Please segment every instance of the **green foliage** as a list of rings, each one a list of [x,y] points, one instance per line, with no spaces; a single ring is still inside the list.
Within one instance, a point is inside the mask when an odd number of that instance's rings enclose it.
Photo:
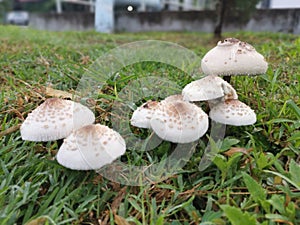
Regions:
[[[222,205],[221,208],[224,212],[227,218],[228,218],[232,225],[245,225],[243,224],[252,225],[256,225],[256,219],[254,215],[250,215],[250,214],[246,212],[242,212],[242,210],[238,208],[226,205]]]
[[[12,10],[13,5],[13,1],[9,0],[2,0],[0,3],[0,24],[1,24],[5,23],[6,17],[5,19],[6,15],[7,12]]]
[[[251,196],[256,203],[261,205],[266,212],[269,212],[269,206],[266,201],[266,192],[264,188],[260,185],[249,175],[244,172],[243,171],[242,176],[247,188],[251,195]]]
[[[271,220],[277,220],[279,219],[283,221],[288,221],[296,223],[296,219],[295,221],[296,216],[296,212],[297,206],[292,202],[287,202],[286,198],[284,196],[280,195],[272,195],[272,196],[269,200],[268,198],[268,202],[272,207],[272,213],[268,213],[264,216],[267,216],[265,217]]]
[[[233,21],[237,20],[244,23],[247,23],[251,17],[252,13],[256,10],[256,6],[259,1],[260,0],[250,0],[246,1],[240,0],[227,0],[227,8],[226,13],[225,20],[233,20]]]

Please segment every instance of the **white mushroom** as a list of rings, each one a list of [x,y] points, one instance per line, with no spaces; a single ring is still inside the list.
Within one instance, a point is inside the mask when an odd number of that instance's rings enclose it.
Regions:
[[[225,81],[221,78],[220,77],[211,75],[212,76],[207,76],[200,79],[192,82],[186,85],[182,91],[183,99],[186,101],[207,101],[219,98],[224,97],[225,101],[227,99],[235,99],[239,98],[235,90],[229,83]]]
[[[208,116],[204,113],[202,109],[191,103],[179,100],[177,101],[162,101],[161,103],[155,111],[150,122],[151,127],[156,134],[161,138],[168,141],[176,143],[187,143],[195,141],[201,137],[205,134],[208,128]]]
[[[107,164],[109,164],[117,158],[125,153],[126,149],[126,145],[124,140],[119,133],[106,126],[98,124],[94,124],[85,126],[73,132],[65,139],[56,156],[57,162],[67,168],[75,170],[95,170],[100,168]]]
[[[250,125],[255,123],[256,121],[256,115],[254,111],[248,106],[239,100],[231,99],[223,102],[221,102],[213,106],[210,111],[209,115],[211,119],[217,122],[224,124],[237,126]]]
[[[143,104],[134,111],[130,120],[131,125],[141,128],[150,128],[150,119],[151,119],[153,114],[159,103],[160,102],[149,100]]]
[[[161,102],[166,102],[164,101],[171,102],[181,100],[182,100],[182,95],[172,95],[165,98],[165,99],[160,102],[152,100],[148,100],[148,101],[144,103],[140,106],[134,111],[130,120],[131,125],[141,128],[151,128],[150,124],[150,120],[152,117],[155,111],[158,107]]]
[[[203,72],[207,75],[249,75],[262,74],[266,72],[268,65],[264,58],[261,54],[256,51],[254,47],[247,43],[234,38],[228,38],[223,41],[218,41],[217,46],[210,50],[203,58],[201,62],[201,67]]]
[[[70,100],[66,100],[57,98],[50,98],[40,105],[30,113],[22,124],[20,130],[22,139],[32,141],[51,141],[61,139],[67,137],[72,131],[80,128],[86,125],[94,123],[95,117],[92,111],[88,108],[79,103],[74,102]]]

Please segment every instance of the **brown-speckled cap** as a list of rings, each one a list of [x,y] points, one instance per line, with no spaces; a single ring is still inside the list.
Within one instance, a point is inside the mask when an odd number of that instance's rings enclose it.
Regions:
[[[68,100],[61,99],[57,98],[50,98],[45,101],[30,113],[29,113],[27,117],[21,126],[20,130],[22,139],[32,141],[50,141],[64,138],[68,136],[73,130],[78,129],[86,125],[94,123],[95,117],[93,113],[90,109],[83,105],[79,103]]]
[[[75,170],[95,170],[99,169],[105,165],[110,163],[120,156],[124,154],[126,150],[126,145],[124,140],[119,133],[108,127],[104,125],[96,124],[92,124],[83,127],[73,132],[65,139],[56,156],[57,162],[67,168]]]
[[[210,111],[209,115],[211,119],[217,122],[229,125],[239,126],[246,125],[250,125],[255,123],[256,121],[256,115],[254,111],[248,106],[244,103],[238,100],[227,100],[214,105],[213,107]]]
[[[150,119],[151,119],[153,114],[159,103],[158,101],[148,100],[148,101],[144,103],[135,110],[132,115],[130,121],[131,125],[141,128],[150,128]]]
[[[151,127],[156,134],[161,138],[168,141],[176,143],[187,143],[195,141],[201,137],[205,134],[208,128],[208,117],[204,111],[199,107],[191,103],[181,100],[173,101],[163,100],[155,112],[150,121]]]
[[[215,47],[206,53],[201,62],[201,67],[203,72],[207,75],[252,75],[263,74],[267,71],[268,65],[265,59],[261,54],[257,52],[253,46],[245,42],[243,42],[235,38],[228,38],[223,41],[219,41]]]

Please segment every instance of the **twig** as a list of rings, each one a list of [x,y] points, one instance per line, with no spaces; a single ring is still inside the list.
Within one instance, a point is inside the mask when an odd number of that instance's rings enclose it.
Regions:
[[[178,194],[181,195],[191,194],[198,195],[216,194],[223,191],[222,189],[221,189],[209,191],[195,190],[191,190]],[[251,193],[247,191],[243,191],[233,192],[233,191],[228,194],[230,195],[251,195]],[[279,190],[277,191],[267,191],[266,194],[283,194],[286,192]],[[296,189],[292,189],[291,192],[296,193],[300,192],[300,190]],[[247,190],[247,188],[240,188],[243,189]]]
[[[18,125],[15,125],[11,127],[10,127],[7,129],[1,132],[0,133],[0,138],[1,138],[7,135],[16,131],[20,128],[21,124],[16,124]]]

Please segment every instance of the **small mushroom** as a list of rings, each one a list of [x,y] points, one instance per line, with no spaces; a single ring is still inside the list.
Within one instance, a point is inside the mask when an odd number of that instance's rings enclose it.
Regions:
[[[126,149],[126,145],[124,140],[119,133],[106,126],[98,124],[91,124],[83,127],[73,132],[65,139],[56,156],[58,163],[67,168],[75,170],[97,170],[105,165],[109,164],[117,158],[125,153]]]
[[[150,125],[153,130],[161,139],[175,143],[187,143],[195,141],[201,137],[205,134],[208,128],[208,117],[204,111],[199,107],[191,103],[180,100],[173,100],[163,100],[159,105],[155,111],[150,121]]]
[[[207,101],[216,99],[220,98],[229,99],[235,99],[239,98],[235,90],[229,83],[225,81],[221,78],[220,77],[211,75],[212,76],[207,76],[203,78],[192,82],[186,85],[182,91],[183,99],[183,100],[188,101]]]
[[[233,75],[252,75],[261,74],[265,73],[268,67],[268,64],[262,55],[256,51],[254,47],[247,43],[239,40],[235,38],[228,38],[223,41],[219,41],[215,47],[205,54],[201,62],[201,67],[203,72],[207,75],[226,75],[224,76]]]
[[[212,107],[209,113],[209,117],[213,120],[220,123],[230,125],[237,126],[250,125],[255,123],[256,121],[256,115],[254,111],[248,106],[242,102],[238,100],[234,99],[230,99],[223,102],[221,102],[217,104]]]
[[[23,140],[36,141],[51,141],[61,139],[67,137],[72,131],[80,128],[86,125],[94,123],[95,117],[93,113],[90,109],[83,105],[79,103],[68,100],[61,99],[57,98],[49,98],[30,113],[22,124],[20,128],[21,136]]]
[[[165,99],[160,102],[159,101],[149,100],[140,106],[134,111],[130,120],[131,125],[141,128],[151,128],[150,124],[150,120],[152,117],[155,111],[158,107],[161,102],[166,102],[164,101],[170,102],[174,101],[183,100],[182,95],[172,95],[165,98]]]
[[[159,103],[158,101],[149,100],[143,104],[134,111],[130,120],[131,125],[141,128],[150,128],[150,119],[151,119],[153,114]]]

